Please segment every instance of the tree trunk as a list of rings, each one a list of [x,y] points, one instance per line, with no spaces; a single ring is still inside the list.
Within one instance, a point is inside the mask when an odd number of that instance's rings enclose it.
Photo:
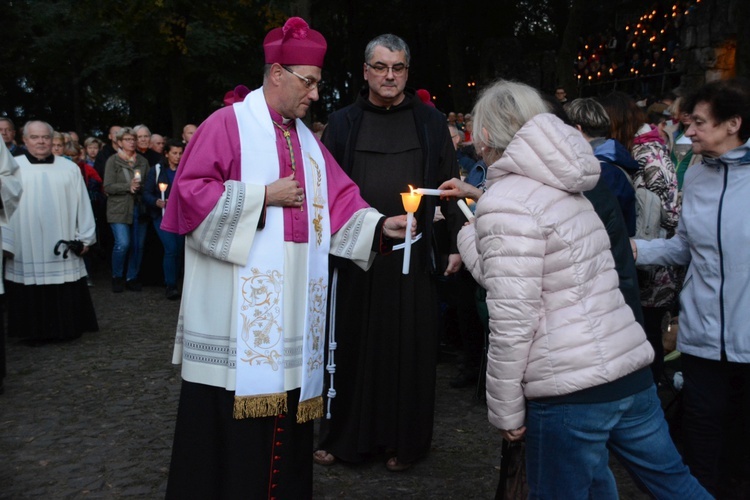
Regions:
[[[746,20],[750,19],[750,2],[744,1],[736,1],[733,18],[737,20],[737,39],[736,62],[736,76],[746,78],[750,77],[750,29]]]
[[[574,75],[573,66],[578,45],[578,40],[582,30],[584,22],[587,0],[572,0],[570,12],[557,56],[556,71],[558,86],[562,86],[566,90],[570,96],[578,97],[577,81]],[[574,93],[572,89],[576,89]]]
[[[297,16],[305,19],[308,23],[312,25],[311,16],[311,0],[294,0],[290,2],[290,11],[293,16]]]
[[[174,60],[170,65],[170,71],[166,72],[169,76],[169,104],[172,124],[172,137],[177,138],[181,138],[182,134],[182,129],[187,123],[187,107],[188,105],[186,96],[184,79],[185,75],[182,58],[177,55]]]

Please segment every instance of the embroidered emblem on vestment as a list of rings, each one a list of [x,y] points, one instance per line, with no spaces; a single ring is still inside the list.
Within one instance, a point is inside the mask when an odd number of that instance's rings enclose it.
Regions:
[[[316,240],[318,247],[321,244],[323,236],[323,229],[322,224],[323,216],[323,212],[325,208],[325,198],[322,192],[322,175],[319,167],[311,155],[307,155],[315,172],[315,181],[313,203],[314,214],[312,222],[316,235]]]
[[[326,304],[327,282],[321,277],[316,279],[312,279],[309,284],[308,314],[310,329],[307,341],[309,344],[309,356],[307,362],[308,372],[311,373],[318,369],[324,362],[323,351],[325,321],[326,317],[325,310]]]
[[[281,315],[281,307],[280,303],[283,280],[282,274],[277,271],[268,271],[262,274],[258,268],[251,268],[252,276],[247,277],[241,276],[242,283],[242,297],[241,314],[243,323],[241,333],[241,341],[243,345],[237,347],[245,352],[240,361],[253,365],[269,364],[274,371],[279,369],[282,356],[278,349],[282,338]]]

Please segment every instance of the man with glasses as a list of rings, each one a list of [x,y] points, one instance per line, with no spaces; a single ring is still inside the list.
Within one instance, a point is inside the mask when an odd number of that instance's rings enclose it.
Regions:
[[[438,338],[438,318],[435,273],[453,274],[460,269],[461,262],[456,246],[456,235],[462,224],[455,203],[424,195],[415,217],[421,238],[413,243],[408,275],[402,275],[403,251],[378,257],[368,272],[335,258],[338,271],[336,316],[332,319],[338,332],[346,332],[337,338],[335,388],[336,396],[331,402],[332,419],[326,422],[314,460],[321,465],[330,465],[338,458],[350,462],[358,462],[372,456],[387,453],[386,467],[392,471],[403,471],[428,453],[432,434]],[[434,108],[424,105],[413,90],[406,88],[410,62],[409,46],[398,36],[387,34],[374,38],[366,47],[363,71],[367,85],[354,104],[332,114],[323,135],[323,142],[358,186],[365,201],[386,215],[404,214],[400,193],[408,192],[410,187],[437,188],[442,182],[458,175],[456,156],[444,116]],[[447,269],[436,262],[433,244],[433,221],[437,202],[448,222],[450,254]]]
[[[300,120],[317,97],[326,44],[322,35],[296,16],[267,34],[264,42],[265,62],[263,85],[240,100],[213,113],[196,131],[175,175],[161,229],[186,236],[184,287],[173,361],[182,364],[183,380],[166,498],[312,498],[312,472],[313,419],[323,416],[324,335],[329,253],[355,260],[366,269],[377,251],[390,251],[390,238],[403,238],[407,219],[402,215],[388,219],[366,205],[356,186]]]

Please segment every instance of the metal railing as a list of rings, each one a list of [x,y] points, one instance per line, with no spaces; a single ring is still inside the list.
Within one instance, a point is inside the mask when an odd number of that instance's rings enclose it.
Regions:
[[[633,95],[639,95],[643,96],[654,95],[662,95],[668,90],[678,87],[683,73],[678,71],[666,72],[625,78],[615,79],[580,82],[577,88],[579,97],[592,97],[606,94],[610,92],[618,90]]]

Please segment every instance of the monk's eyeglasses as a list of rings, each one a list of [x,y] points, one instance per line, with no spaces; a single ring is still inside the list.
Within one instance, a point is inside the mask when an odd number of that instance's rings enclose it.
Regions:
[[[394,76],[402,76],[408,70],[409,66],[402,63],[399,63],[392,66],[388,66],[380,63],[373,65],[367,62],[365,63],[375,75],[382,76],[387,75],[389,70],[393,73]]]

